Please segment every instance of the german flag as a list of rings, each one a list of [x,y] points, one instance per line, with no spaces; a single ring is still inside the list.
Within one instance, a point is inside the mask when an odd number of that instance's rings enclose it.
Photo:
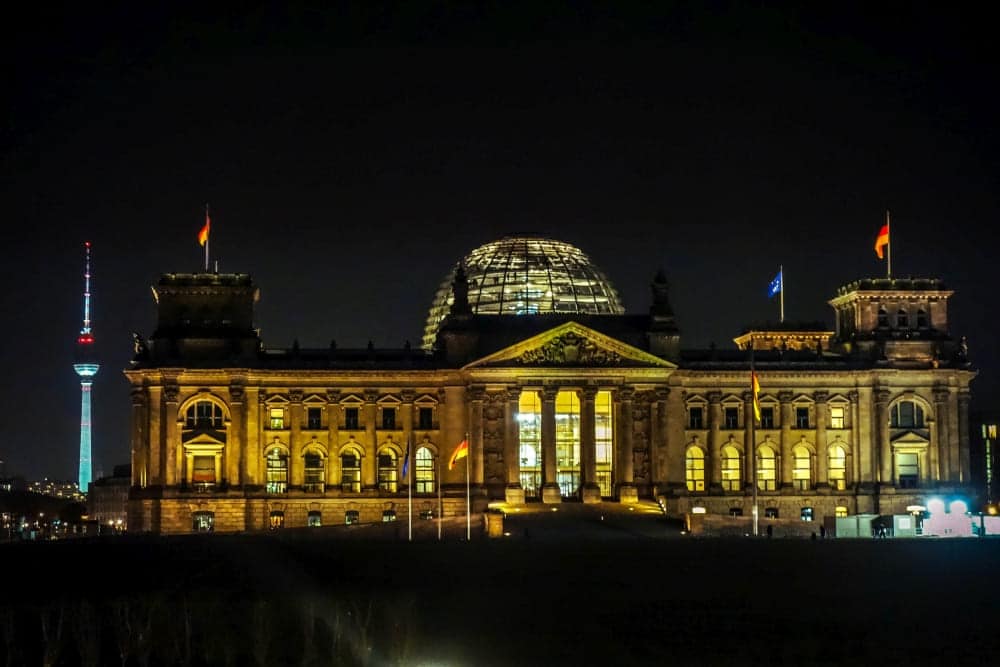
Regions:
[[[887,223],[882,226],[876,239],[874,248],[878,258],[883,260],[883,248],[888,245],[890,241],[889,232],[889,224]]]
[[[751,376],[753,408],[755,419],[760,423],[761,417],[761,410],[759,398],[760,387],[758,379],[755,372],[752,372]]]
[[[466,438],[457,446],[452,455],[449,462],[449,470],[453,469],[459,459],[468,456],[468,441]]]

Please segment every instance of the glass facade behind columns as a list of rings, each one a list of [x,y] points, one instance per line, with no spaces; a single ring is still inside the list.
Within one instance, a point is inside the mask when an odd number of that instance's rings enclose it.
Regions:
[[[556,434],[556,475],[562,497],[575,497],[580,489],[580,401],[575,390],[562,390],[557,394],[555,406]]]
[[[466,256],[463,262],[469,285],[468,299],[473,312],[481,314],[504,314],[509,315],[559,313],[623,314],[625,310],[615,289],[602,271],[592,263],[589,257],[575,246],[557,240],[529,237],[508,237],[479,247]],[[453,268],[442,282],[434,298],[426,323],[422,344],[426,350],[433,347],[439,325],[447,314],[453,300],[452,283],[456,272]]]
[[[541,430],[541,400],[536,391],[521,391],[517,418],[519,430],[520,457],[520,482],[526,498],[537,498],[540,494],[542,463]]]

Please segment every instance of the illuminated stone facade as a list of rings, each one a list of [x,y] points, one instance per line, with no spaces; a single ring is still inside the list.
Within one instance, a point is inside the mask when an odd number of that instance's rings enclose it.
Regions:
[[[450,453],[468,436],[471,454],[467,460],[475,512],[490,502],[633,502],[641,498],[658,499],[669,514],[681,515],[698,506],[713,514],[751,514],[752,472],[756,467],[760,516],[825,518],[840,513],[896,513],[936,495],[969,493],[969,384],[974,376],[963,347],[948,334],[946,305],[951,293],[937,280],[862,281],[843,287],[831,302],[837,317],[836,332],[799,331],[809,345],[753,350],[760,386],[761,422],[753,424],[749,350],[683,350],[662,274],[653,279],[651,307],[643,314],[552,313],[492,315],[474,312],[464,271],[456,270],[448,309],[431,352],[413,349],[269,349],[262,344],[252,321],[257,288],[246,274],[165,274],[154,289],[159,311],[158,329],[147,341],[137,337],[135,358],[125,373],[132,387],[132,480],[129,529],[169,533],[206,529],[229,531],[406,519],[408,493],[402,469],[409,442],[415,517],[464,514],[466,461],[448,470]]]

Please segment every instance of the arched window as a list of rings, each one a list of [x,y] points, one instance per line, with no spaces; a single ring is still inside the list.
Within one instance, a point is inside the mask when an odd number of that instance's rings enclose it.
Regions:
[[[888,317],[888,313],[884,307],[880,307],[878,311],[877,318],[877,327],[889,327]]]
[[[358,493],[361,491],[361,466],[359,453],[356,450],[350,449],[345,451],[341,456],[341,488],[343,492]]]
[[[920,308],[917,312],[916,319],[917,327],[922,329],[928,327],[928,320],[926,311]]]
[[[758,451],[758,464],[757,468],[759,490],[770,491],[776,490],[777,471],[775,450],[767,445],[761,445]]]
[[[890,412],[890,425],[894,428],[924,428],[924,413],[922,408],[917,402],[910,400],[902,400],[893,405]]]
[[[908,328],[909,324],[909,320],[907,310],[900,308],[897,313],[897,327],[902,328]]]
[[[397,468],[397,458],[396,454],[393,450],[386,448],[379,452],[378,457],[378,486],[381,491],[392,493],[397,492],[397,481],[398,477]]]
[[[686,477],[687,489],[690,491],[705,491],[705,459],[704,454],[700,447],[692,446],[687,449],[686,458]]]
[[[221,407],[212,401],[206,400],[199,400],[188,407],[185,416],[185,428],[191,429],[196,428],[213,428],[217,429],[223,427],[223,412]]]
[[[319,453],[313,452],[309,452],[304,455],[304,490],[308,492],[323,492],[325,479],[325,470],[324,459]]]
[[[436,489],[434,458],[433,454],[429,448],[425,447],[420,447],[416,453],[416,462],[414,471],[416,484],[415,493],[433,493]]]
[[[266,493],[279,494],[287,492],[288,478],[288,458],[286,453],[277,446],[271,449],[266,458]]]
[[[846,452],[844,448],[838,445],[834,445],[828,449],[828,465],[829,483],[832,488],[838,490],[846,490]]]
[[[741,475],[740,455],[738,450],[732,446],[724,446],[722,449],[721,468],[722,486],[724,490],[731,491],[736,491],[740,489]]]
[[[794,465],[793,474],[794,487],[798,490],[808,490],[811,485],[810,451],[805,447],[800,445],[793,448],[793,461]]]

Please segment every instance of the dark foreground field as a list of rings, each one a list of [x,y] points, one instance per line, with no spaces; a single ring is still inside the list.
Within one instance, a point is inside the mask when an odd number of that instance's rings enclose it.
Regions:
[[[131,665],[746,665],[883,664],[983,665],[1000,663],[1000,587],[997,582],[1000,540],[789,540],[689,538],[656,515],[607,514],[588,508],[575,511],[512,515],[505,522],[510,537],[487,540],[476,527],[473,542],[464,542],[464,531],[410,543],[389,536],[346,540],[335,530],[258,535],[217,535],[0,545],[4,582],[0,616],[0,664]]]

